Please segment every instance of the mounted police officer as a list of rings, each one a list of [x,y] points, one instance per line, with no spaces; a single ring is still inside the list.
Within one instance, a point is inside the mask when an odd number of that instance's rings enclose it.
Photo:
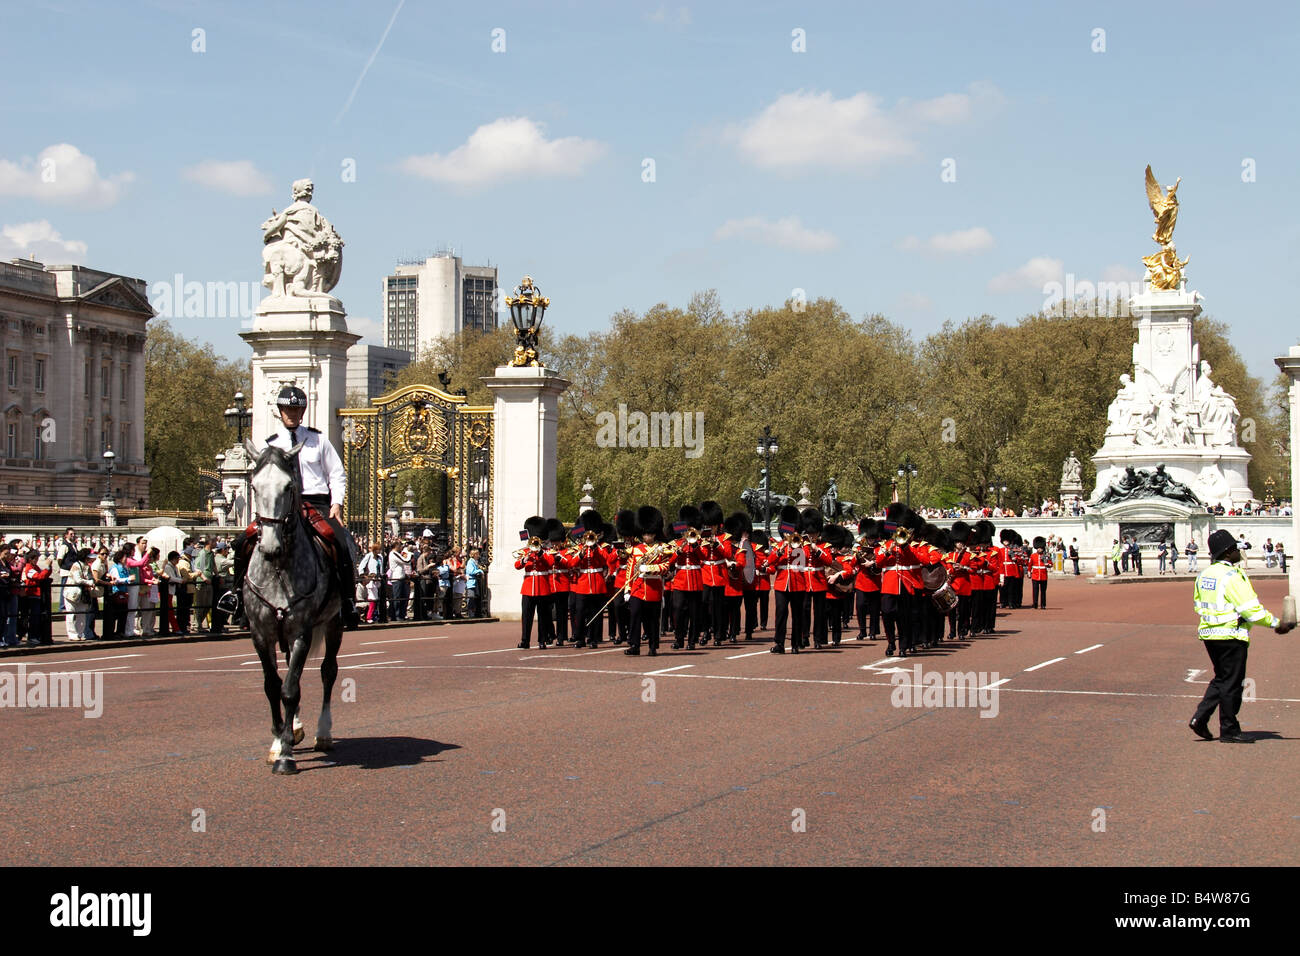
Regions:
[[[342,504],[346,491],[346,473],[341,459],[329,440],[316,429],[301,425],[307,406],[307,396],[300,387],[289,385],[282,388],[276,399],[281,425],[265,442],[286,451],[299,444],[303,446],[297,458],[300,489],[304,503],[312,505],[332,530],[337,547],[336,583],[340,594],[345,629],[351,630],[359,626],[355,605],[355,573],[350,536],[341,524]],[[255,526],[251,525],[234,543],[236,558],[233,588],[220,597],[218,607],[234,615],[242,610],[242,587],[256,538]]]

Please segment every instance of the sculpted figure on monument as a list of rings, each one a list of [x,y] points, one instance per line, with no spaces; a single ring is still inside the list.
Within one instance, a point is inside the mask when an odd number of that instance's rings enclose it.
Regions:
[[[1143,485],[1143,479],[1136,474],[1134,466],[1127,466],[1124,473],[1101,493],[1091,504],[1095,506],[1118,503],[1137,496]]]
[[[294,201],[281,212],[272,211],[272,215],[262,225],[264,241],[263,259],[265,270],[263,284],[272,290],[272,297],[322,295],[328,293],[337,283],[341,274],[343,241],[334,228],[311,203],[314,186],[309,178],[295,181],[292,187]]]
[[[1064,463],[1061,482],[1061,486],[1071,486],[1080,484],[1081,480],[1081,462],[1075,457],[1073,451]]]
[[[1132,428],[1130,422],[1134,404],[1139,399],[1139,390],[1128,374],[1124,373],[1120,377],[1121,386],[1116,397],[1108,408],[1108,423],[1107,434],[1132,434]]]
[[[1236,445],[1236,428],[1239,417],[1239,411],[1234,398],[1211,379],[1212,369],[1208,361],[1202,361],[1196,387],[1196,397],[1203,427],[1209,430],[1207,441],[1211,446]]]
[[[1202,503],[1189,486],[1176,481],[1165,472],[1165,463],[1159,463],[1146,480],[1145,484],[1150,494],[1194,505],[1201,505]]]
[[[1140,420],[1135,437],[1136,444],[1162,447],[1192,445],[1193,436],[1190,423],[1182,397],[1185,381],[1191,370],[1185,369],[1178,373],[1171,388],[1167,387],[1148,370],[1139,365],[1136,369],[1142,384],[1143,397],[1138,410]]]

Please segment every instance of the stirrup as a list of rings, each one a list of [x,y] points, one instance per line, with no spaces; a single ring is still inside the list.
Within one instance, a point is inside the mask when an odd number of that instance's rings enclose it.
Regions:
[[[216,601],[216,608],[226,613],[232,617],[238,614],[242,606],[242,602],[238,591],[234,590],[228,590]]]

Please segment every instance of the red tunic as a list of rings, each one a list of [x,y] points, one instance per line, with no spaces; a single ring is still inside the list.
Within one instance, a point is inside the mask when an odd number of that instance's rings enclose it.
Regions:
[[[669,567],[673,560],[671,555],[665,555],[655,565],[643,565],[640,574],[633,580],[629,590],[631,596],[647,602],[658,602],[662,600],[664,591],[663,572]],[[638,560],[649,551],[650,546],[639,542],[630,550],[630,556]]]
[[[758,591],[771,591],[771,584],[770,571],[767,566],[768,553],[765,546],[754,546],[756,570],[754,589]]]
[[[1048,578],[1048,572],[1049,568],[1042,551],[1035,550],[1030,559],[1030,572],[1032,581],[1046,581]]]
[[[612,556],[612,549],[607,549],[603,546],[586,546],[577,552],[561,557],[561,562],[575,573],[576,579],[572,589],[575,593],[587,595],[604,595],[608,593],[606,579],[611,570]]]
[[[702,564],[704,552],[699,544],[692,545],[686,544],[684,538],[675,542],[678,550],[673,560],[676,570],[671,589],[689,592],[703,590]]]
[[[776,572],[773,590],[791,592],[807,592],[807,583],[805,569],[807,565],[806,546],[795,548],[784,542],[773,547],[767,558],[766,568]],[[804,559],[796,566],[791,564],[790,558],[800,556]]]
[[[725,543],[716,541],[702,545],[702,556],[701,560],[704,586],[709,587],[718,587],[725,586],[727,582]]]
[[[545,597],[551,595],[552,563],[551,556],[543,551],[533,551],[529,550],[519,559],[515,561],[515,568],[525,572],[521,588],[521,596]]]

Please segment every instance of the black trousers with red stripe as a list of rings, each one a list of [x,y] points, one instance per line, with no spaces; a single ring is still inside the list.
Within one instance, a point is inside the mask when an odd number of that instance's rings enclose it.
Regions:
[[[534,616],[537,617],[539,627],[538,642],[540,647],[555,641],[551,612],[553,601],[550,595],[537,597],[528,595],[521,595],[521,606],[522,642],[524,647],[530,647]]]

